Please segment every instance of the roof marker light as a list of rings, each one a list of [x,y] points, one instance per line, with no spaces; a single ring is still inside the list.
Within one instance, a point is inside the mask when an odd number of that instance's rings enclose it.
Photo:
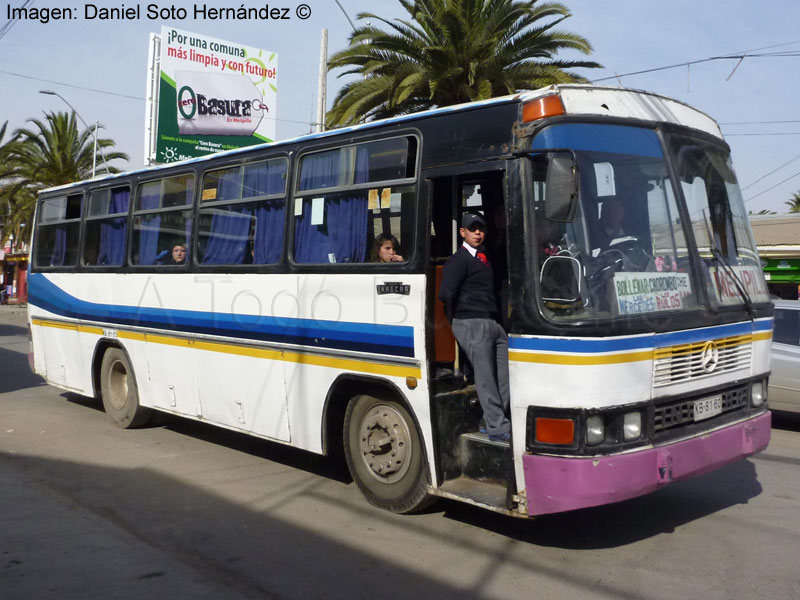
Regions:
[[[551,94],[523,104],[522,115],[522,121],[526,123],[543,118],[556,116],[564,114],[566,111],[559,94]]]

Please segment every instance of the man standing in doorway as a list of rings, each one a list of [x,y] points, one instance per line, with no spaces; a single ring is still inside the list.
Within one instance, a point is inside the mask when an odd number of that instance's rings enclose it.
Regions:
[[[462,245],[450,258],[444,267],[439,299],[443,302],[454,335],[473,366],[476,389],[483,412],[490,441],[510,441],[509,398],[508,343],[506,333],[498,322],[498,311],[494,286],[493,272],[482,246],[486,235],[486,222],[480,214],[468,213],[463,216],[459,232],[464,241]]]

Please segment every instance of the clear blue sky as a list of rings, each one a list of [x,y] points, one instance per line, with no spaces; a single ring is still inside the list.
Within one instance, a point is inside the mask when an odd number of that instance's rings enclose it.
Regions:
[[[738,60],[719,60],[642,75],[621,77],[604,83],[654,91],[686,102],[710,114],[720,123],[732,150],[741,185],[750,210],[769,209],[785,213],[785,203],[800,187],[800,3],[796,0],[770,0],[766,2],[732,0],[564,0],[574,15],[560,26],[587,37],[595,49],[592,57],[605,68],[582,71],[590,80],[747,51],[757,54],[782,52],[796,56],[746,57],[728,80]],[[0,41],[0,123],[7,119],[12,130],[50,110],[65,110],[65,105],[56,97],[39,95],[38,90],[51,89],[63,95],[89,123],[99,119],[120,149],[130,155],[129,169],[143,164],[146,73],[148,35],[166,25],[279,53],[277,132],[279,140],[307,133],[314,118],[321,28],[329,28],[329,53],[345,47],[350,25],[334,0],[282,0],[268,5],[289,8],[290,21],[233,21],[193,20],[192,6],[230,7],[242,4],[225,0],[144,2],[94,0],[97,7],[142,7],[139,20],[108,21],[84,20],[84,0],[34,0],[30,7],[73,7],[79,18],[42,24],[36,21],[18,22]],[[388,19],[404,15],[395,0],[339,0],[354,22],[359,12],[373,11]],[[149,20],[145,14],[148,4],[188,8],[188,19]],[[5,23],[8,6],[20,7],[26,0],[0,1],[0,28]],[[311,7],[311,17],[302,21],[293,13],[301,2]],[[329,77],[329,103],[341,83],[334,72]],[[55,82],[121,94],[130,98],[63,86]],[[266,2],[246,1],[245,6],[263,6]],[[23,78],[9,73],[37,78],[44,81]],[[789,163],[760,181],[756,181],[785,164]]]

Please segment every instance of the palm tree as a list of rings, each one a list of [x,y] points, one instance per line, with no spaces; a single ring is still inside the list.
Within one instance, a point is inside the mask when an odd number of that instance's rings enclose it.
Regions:
[[[9,121],[5,121],[0,129],[0,246],[4,244],[8,236],[5,233],[6,223],[10,220],[11,208],[5,193],[6,187],[9,183],[6,179],[7,175],[10,171],[10,166],[8,158],[9,148],[12,140],[6,141],[5,137]]]
[[[34,208],[38,192],[43,189],[86,179],[91,176],[94,157],[94,129],[79,130],[75,112],[45,112],[45,120],[31,119],[32,127],[16,129],[13,139],[3,146],[3,165],[0,169],[0,181],[5,182],[0,192],[0,203],[9,207],[9,215],[0,234],[4,241],[13,232],[16,239],[20,239],[21,228],[28,225],[24,238],[29,239]],[[115,141],[105,138],[97,138],[98,153],[97,162],[108,173],[120,172],[106,163],[117,159],[129,160],[125,153],[103,151],[115,147]]]
[[[388,117],[421,110],[511,94],[523,89],[534,89],[555,83],[580,82],[586,79],[566,69],[601,67],[597,62],[560,60],[554,58],[560,50],[571,49],[589,55],[593,48],[583,36],[554,28],[572,14],[562,3],[532,0],[398,0],[411,20],[388,20],[371,13],[360,13],[357,19],[370,19],[386,25],[391,32],[369,24],[356,28],[349,38],[349,47],[334,54],[329,61],[330,68],[347,68],[338,76],[361,75],[359,79],[345,85],[336,96],[332,110],[326,116],[330,126],[351,124],[367,119]]]
[[[800,191],[793,194],[792,200],[784,202],[790,207],[788,213],[796,213],[800,212]]]

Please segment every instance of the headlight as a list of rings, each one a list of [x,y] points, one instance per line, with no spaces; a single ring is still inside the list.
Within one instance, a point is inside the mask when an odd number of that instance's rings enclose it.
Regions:
[[[605,432],[603,419],[602,415],[593,415],[588,417],[586,423],[587,427],[586,432],[586,440],[588,445],[595,445],[604,441],[605,437]]]
[[[762,405],[766,399],[766,388],[763,380],[761,381],[753,382],[751,386],[751,403],[753,407],[757,407]]]
[[[625,441],[630,441],[638,439],[642,434],[642,425],[641,412],[637,411],[624,414],[623,427],[623,435]]]

